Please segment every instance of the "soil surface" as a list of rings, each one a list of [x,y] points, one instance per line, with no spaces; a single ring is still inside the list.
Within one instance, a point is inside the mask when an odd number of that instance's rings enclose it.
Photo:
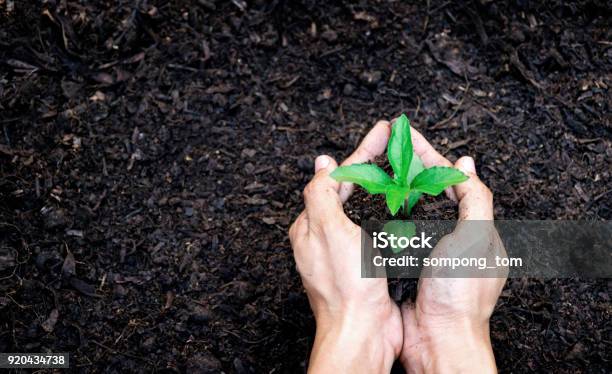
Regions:
[[[54,0],[44,2],[0,1],[0,352],[70,352],[73,372],[304,372],[315,327],[293,260],[286,230],[303,207],[301,191],[312,175],[314,157],[325,152],[339,159],[348,156],[374,122],[406,112],[414,125],[449,159],[473,155],[482,179],[495,192],[496,218],[603,220],[612,218],[610,93],[612,62],[611,8],[603,1],[562,2],[501,1],[445,2],[346,2],[210,0],[129,2]],[[491,334],[498,365],[502,372],[607,372],[612,358],[610,280],[509,280],[492,318]],[[358,191],[345,209],[358,222],[384,209],[384,201]],[[424,200],[415,210],[418,218],[455,217],[456,207],[441,198]],[[415,281],[391,284],[395,299],[414,297]]]

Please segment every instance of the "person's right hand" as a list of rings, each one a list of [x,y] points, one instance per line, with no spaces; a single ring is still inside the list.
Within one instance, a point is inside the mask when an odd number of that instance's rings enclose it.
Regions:
[[[439,275],[420,279],[415,303],[406,302],[401,307],[404,330],[404,340],[400,359],[405,369],[411,373],[436,372],[495,372],[496,368],[489,335],[489,319],[506,280],[507,271],[501,268],[495,278],[447,278]],[[506,256],[504,248],[493,224],[493,200],[491,191],[482,183],[476,174],[474,160],[470,157],[462,157],[453,165],[436,151],[419,132],[412,128],[412,137],[415,151],[421,158],[426,167],[439,166],[454,166],[469,176],[469,180],[446,191],[448,196],[459,202],[459,222],[454,232],[440,240],[429,257],[443,256],[461,253],[468,245],[472,253],[477,252],[487,257]],[[469,220],[478,220],[478,230],[471,226]]]

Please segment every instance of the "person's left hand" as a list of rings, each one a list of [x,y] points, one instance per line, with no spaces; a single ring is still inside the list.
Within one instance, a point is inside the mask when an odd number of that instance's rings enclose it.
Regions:
[[[403,340],[401,315],[398,307],[388,295],[387,278],[361,278],[361,229],[345,215],[342,204],[350,196],[353,186],[347,183],[339,183],[328,175],[338,166],[330,156],[319,156],[315,162],[315,175],[304,191],[305,209],[291,226],[289,233],[296,263],[316,320],[316,335],[309,366],[309,372],[330,372],[334,370],[341,372],[389,372],[394,361],[400,353]],[[370,132],[356,150],[342,165],[368,162],[384,152],[390,135],[390,122],[380,121]]]

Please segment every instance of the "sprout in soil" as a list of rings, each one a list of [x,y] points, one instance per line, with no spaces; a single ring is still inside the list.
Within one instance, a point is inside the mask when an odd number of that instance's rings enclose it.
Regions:
[[[387,148],[387,156],[394,173],[393,179],[375,164],[357,164],[339,167],[330,175],[336,180],[342,182],[351,182],[359,185],[371,194],[385,194],[387,206],[394,217],[400,208],[404,206],[404,212],[408,215],[423,193],[434,196],[438,195],[448,187],[465,181],[469,178],[456,168],[438,166],[425,169],[421,159],[414,153],[412,144],[409,119],[403,113],[396,121],[392,127],[392,131]]]

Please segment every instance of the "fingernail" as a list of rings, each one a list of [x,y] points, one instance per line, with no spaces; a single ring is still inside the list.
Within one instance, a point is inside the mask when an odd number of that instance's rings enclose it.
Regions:
[[[328,157],[324,155],[321,155],[317,157],[315,161],[315,172],[327,167],[328,166],[330,162],[329,157]]]
[[[464,172],[473,173],[475,174],[476,172],[474,159],[470,156],[466,156],[462,158],[461,163],[459,168]]]

